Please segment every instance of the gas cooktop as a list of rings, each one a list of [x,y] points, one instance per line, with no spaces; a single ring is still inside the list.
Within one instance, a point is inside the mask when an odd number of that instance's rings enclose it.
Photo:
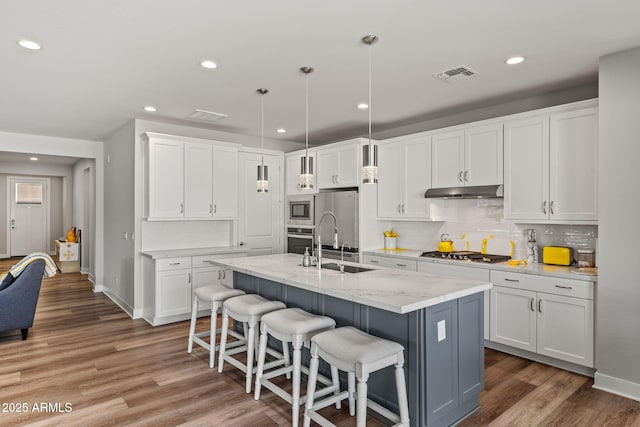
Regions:
[[[457,260],[474,262],[495,263],[511,260],[511,257],[506,255],[482,254],[481,252],[467,251],[442,252],[438,251],[429,251],[421,253],[421,257],[436,258]]]

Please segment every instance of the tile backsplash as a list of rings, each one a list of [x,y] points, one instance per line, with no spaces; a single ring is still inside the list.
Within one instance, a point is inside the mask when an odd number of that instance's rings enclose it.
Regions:
[[[437,222],[421,222],[379,221],[380,233],[380,247],[382,247],[382,231],[393,227],[399,233],[398,246],[420,250],[436,250],[441,233],[448,233],[454,242],[456,249],[464,250],[468,241],[470,250],[480,251],[482,239],[494,235],[493,246],[502,252],[510,249],[509,240],[514,242],[514,258],[527,259],[527,229],[535,229],[538,246],[568,246],[577,249],[597,249],[598,226],[592,225],[564,225],[514,224],[503,219],[504,205],[502,199],[465,199],[461,200],[433,199],[431,203],[432,218]],[[462,240],[463,235],[466,241]]]

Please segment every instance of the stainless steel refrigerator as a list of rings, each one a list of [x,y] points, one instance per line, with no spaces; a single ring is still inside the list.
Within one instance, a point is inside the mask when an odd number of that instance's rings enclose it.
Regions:
[[[323,249],[333,244],[334,238],[334,231],[333,222],[330,216],[326,216],[320,229],[320,221],[324,212],[330,211],[336,216],[338,233],[338,243],[340,247],[346,242],[345,249],[351,247],[350,253],[357,253],[358,249],[358,192],[354,190],[348,190],[346,191],[330,191],[318,193],[315,197],[315,215],[314,217],[316,234],[321,233]]]

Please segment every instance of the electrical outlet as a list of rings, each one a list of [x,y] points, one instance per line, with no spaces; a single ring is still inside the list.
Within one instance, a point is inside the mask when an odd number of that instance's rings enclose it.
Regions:
[[[446,325],[445,320],[440,320],[442,321],[437,322],[437,328],[438,342],[440,342],[446,339]]]
[[[126,231],[122,233],[122,239],[126,241],[128,238],[128,234]]]

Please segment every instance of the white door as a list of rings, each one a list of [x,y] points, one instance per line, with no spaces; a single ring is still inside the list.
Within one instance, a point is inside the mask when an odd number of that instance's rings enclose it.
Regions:
[[[378,165],[377,204],[377,214],[379,218],[393,218],[400,217],[403,200],[402,163],[402,150],[403,146],[402,142],[379,144],[378,149]]]
[[[463,178],[464,180],[464,185],[495,185],[503,183],[503,129],[502,124],[493,124],[491,125],[481,126],[465,129],[464,170]]]
[[[318,188],[331,188],[337,186],[336,177],[336,168],[337,158],[336,151],[332,149],[317,151],[316,157],[318,162],[317,167],[317,182]]]
[[[336,153],[337,155],[336,176],[335,180],[339,187],[358,186],[358,183],[360,175],[360,169],[358,163],[358,151],[361,145],[357,144],[351,144],[337,149]]]
[[[430,150],[429,137],[423,136],[415,138],[409,139],[403,142],[403,163],[404,167],[401,173],[404,180],[404,187],[402,212],[405,217],[413,217],[426,219],[430,217],[430,199],[424,198],[425,190],[431,187],[431,154]]]
[[[24,256],[34,252],[48,252],[49,206],[49,180],[41,178],[10,177],[9,181],[10,229],[10,256]]]
[[[184,217],[184,144],[178,141],[153,137],[149,142],[148,164],[149,168],[148,189],[148,216],[152,218],[175,218]]]
[[[189,218],[210,218],[213,214],[213,148],[211,144],[201,143],[186,143],[184,148],[185,164],[185,216]]]
[[[214,146],[213,151],[213,218],[233,218],[237,217],[238,211],[238,186],[237,182],[238,170],[238,149],[234,147]]]
[[[284,214],[284,200],[281,185],[281,157],[273,155],[264,155],[264,163],[268,168],[269,191],[265,193],[256,192],[257,166],[261,164],[262,154],[241,152],[239,156],[239,211],[238,234],[240,244],[248,250],[248,256],[273,254],[283,252]]]
[[[491,290],[490,336],[492,341],[529,351],[536,352],[536,293],[529,291],[498,286],[494,286]]]

